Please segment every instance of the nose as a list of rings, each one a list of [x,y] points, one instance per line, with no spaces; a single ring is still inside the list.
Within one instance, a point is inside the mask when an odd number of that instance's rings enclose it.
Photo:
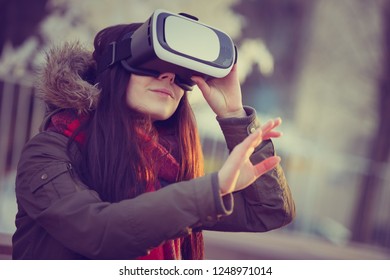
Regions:
[[[171,83],[173,83],[175,78],[175,74],[173,73],[168,72],[164,73],[161,73],[158,78],[160,80],[167,80]]]

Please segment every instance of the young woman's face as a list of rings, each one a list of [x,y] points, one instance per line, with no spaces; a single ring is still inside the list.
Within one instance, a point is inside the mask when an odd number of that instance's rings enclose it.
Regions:
[[[175,74],[171,73],[162,73],[159,77],[143,76],[132,74],[131,75],[126,94],[126,102],[129,107],[139,112],[149,115],[154,120],[165,120],[172,116],[176,110],[181,99],[184,93],[184,90],[174,83]]]

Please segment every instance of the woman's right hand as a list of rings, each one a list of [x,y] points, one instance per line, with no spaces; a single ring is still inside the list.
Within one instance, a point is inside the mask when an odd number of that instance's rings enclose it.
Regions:
[[[276,120],[271,120],[269,121],[255,132],[250,135],[234,148],[218,173],[219,182],[221,194],[223,195],[244,189],[251,184],[262,175],[276,167],[280,161],[280,157],[276,156],[272,156],[255,165],[252,164],[249,158],[255,148],[264,140],[279,137],[283,134],[273,130],[281,124],[281,119],[277,118]]]

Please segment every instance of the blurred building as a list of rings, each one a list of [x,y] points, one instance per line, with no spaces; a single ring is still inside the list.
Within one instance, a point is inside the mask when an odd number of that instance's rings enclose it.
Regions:
[[[302,149],[290,149],[292,157],[289,161],[290,179],[290,183],[301,189],[296,197],[301,215],[306,216],[309,211],[311,216],[298,221],[300,227],[306,231],[313,231],[336,242],[347,242],[352,236],[352,231],[356,222],[355,211],[364,205],[358,205],[361,191],[361,183],[371,160],[370,155],[373,135],[375,137],[379,117],[378,110],[378,83],[382,68],[382,1],[367,2],[361,1],[317,1],[308,23],[299,76],[295,84],[294,130],[298,135],[296,144]],[[383,184],[376,190],[375,207],[371,216],[365,219],[373,219],[385,213],[389,213],[380,198],[388,200],[388,189],[390,182],[385,172],[378,172],[376,175],[384,178]],[[371,226],[387,227],[387,239],[381,241],[389,245],[389,215],[386,216],[387,222]]]

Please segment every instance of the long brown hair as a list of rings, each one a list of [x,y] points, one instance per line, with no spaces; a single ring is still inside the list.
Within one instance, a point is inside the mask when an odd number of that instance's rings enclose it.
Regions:
[[[152,122],[149,117],[130,109],[125,102],[127,86],[130,78],[130,73],[117,64],[96,76],[95,82],[101,91],[101,95],[96,109],[88,122],[86,133],[86,140],[82,163],[83,177],[88,185],[92,186],[105,201],[116,202],[127,198],[131,198],[145,192],[147,183],[157,179],[156,169],[149,155],[142,149],[145,139],[139,137],[137,130],[141,129],[151,136],[152,141],[159,141],[159,135],[169,131],[171,136],[177,140],[177,145],[168,148],[177,149],[177,158],[181,167],[177,181],[190,179],[203,175],[203,160],[199,138],[194,116],[188,100],[187,93],[185,93],[179,104],[178,108],[171,118],[165,121]],[[118,41],[126,34],[138,28],[141,24],[114,25],[102,30],[95,36],[93,56],[96,62],[112,41]]]
[[[145,192],[148,184],[157,180],[157,169],[151,157],[143,147],[145,139],[139,137],[137,131],[141,129],[150,136],[151,141],[158,141],[165,144],[168,149],[176,155],[180,168],[177,180],[188,180],[203,175],[203,157],[198,133],[194,115],[188,100],[187,93],[184,94],[175,112],[168,120],[152,122],[150,118],[131,109],[125,103],[126,91],[130,78],[130,74],[119,65],[110,68],[97,75],[95,82],[101,91],[101,95],[96,109],[92,114],[88,122],[83,125],[86,135],[86,142],[82,150],[81,175],[85,182],[99,193],[100,197],[105,201],[114,202],[134,197]],[[95,36],[93,56],[96,62],[108,46],[110,42],[120,40],[124,35],[137,29],[141,24],[112,26],[102,30]],[[204,255],[203,233],[194,231],[191,235],[184,237],[181,249],[183,259],[203,259]],[[169,135],[171,141],[164,141],[164,135]]]

